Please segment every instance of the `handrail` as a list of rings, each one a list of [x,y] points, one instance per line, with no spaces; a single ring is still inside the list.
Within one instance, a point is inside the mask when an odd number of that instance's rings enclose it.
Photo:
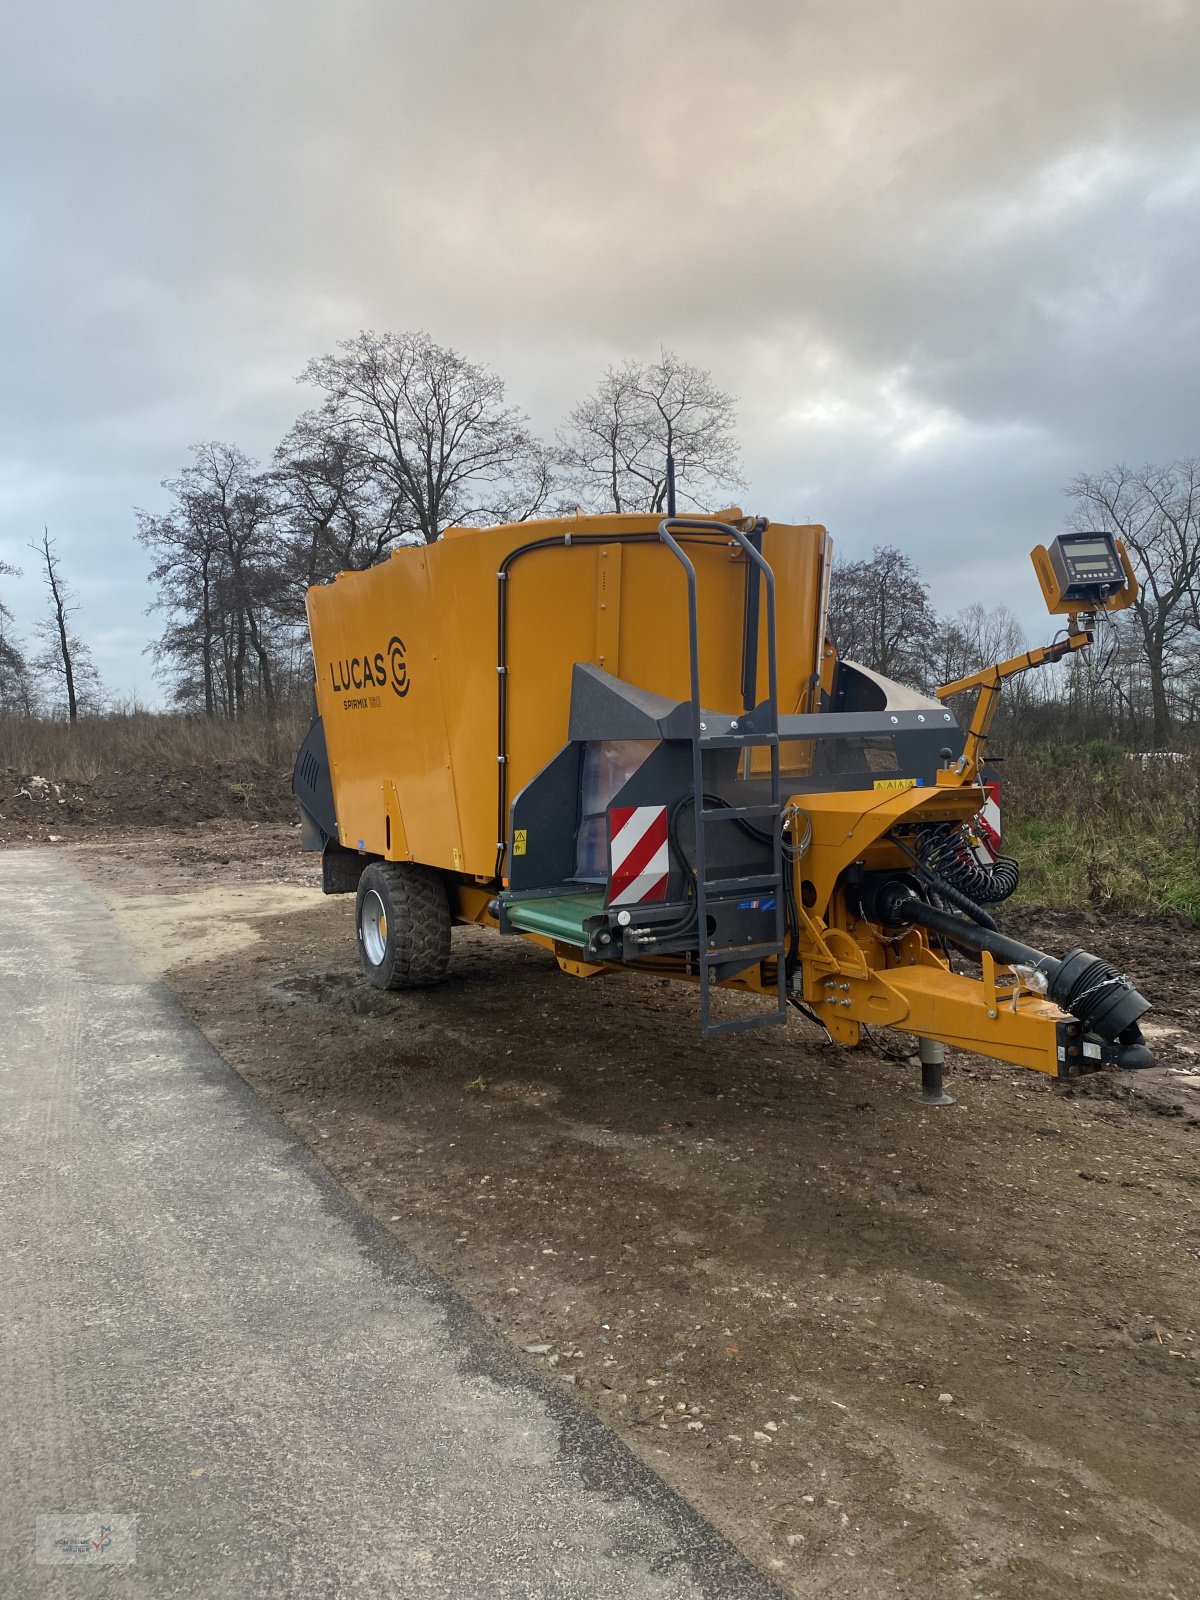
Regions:
[[[687,584],[692,738],[692,765],[695,847],[692,869],[695,882],[697,936],[699,944],[701,1032],[704,1037],[757,1025],[746,1017],[711,1023],[710,983],[716,979],[720,958],[711,954],[707,912],[708,890],[725,885],[709,885],[705,835],[703,745],[704,725],[701,718],[697,572],[695,566],[672,531],[691,536],[715,536],[730,540],[743,550],[765,583],[767,606],[768,693],[766,704],[769,728],[753,727],[753,708],[747,713],[751,731],[741,721],[736,743],[769,743],[771,806],[778,819],[781,806],[781,788],[774,573],[768,561],[742,531],[723,522],[667,516],[659,525],[658,535],[683,568]],[[775,887],[775,939],[769,950],[776,954],[776,988],[778,1007],[774,1020],[785,1021],[787,1016],[786,921],[784,914],[785,883],[782,835],[778,825],[772,829],[772,883]],[[751,650],[758,651],[757,626],[751,641],[750,608],[743,629],[742,683],[744,700]],[[746,947],[739,954],[753,956],[755,947]]]
[[[740,547],[759,570],[765,582],[767,597],[768,708],[771,724],[769,732],[778,734],[778,702],[775,597],[775,576],[770,564],[743,531],[731,525],[707,519],[668,517],[659,526],[659,537],[673,552],[684,567],[688,582],[689,628],[692,673],[691,678],[693,700],[697,708],[696,721],[698,725],[699,683],[697,599],[695,567],[671,533],[671,529],[693,533],[721,535],[730,538]],[[744,654],[752,648],[757,651],[757,640],[744,639]]]

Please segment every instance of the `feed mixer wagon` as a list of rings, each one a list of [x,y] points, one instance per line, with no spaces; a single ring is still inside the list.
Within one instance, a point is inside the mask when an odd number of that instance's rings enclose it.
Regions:
[[[370,982],[391,990],[434,984],[446,973],[453,924],[475,925],[544,945],[565,972],[584,979],[623,968],[695,984],[704,1036],[786,1021],[793,1005],[819,1019],[836,1042],[855,1046],[866,1026],[900,1029],[919,1039],[929,1097],[940,1092],[940,1054],[947,1043],[1059,1077],[1151,1061],[1137,1024],[1148,1003],[1105,960],[1080,949],[1057,958],[1000,933],[992,910],[1017,884],[1017,865],[997,852],[985,818],[985,743],[1003,679],[1088,645],[1098,613],[1130,605],[1137,588],[1124,548],[1107,534],[1067,534],[1033,553],[1047,608],[1068,620],[1055,642],[925,696],[840,657],[826,627],[832,543],[822,526],[784,526],[730,511],[717,517],[581,516],[485,528],[451,528],[432,546],[400,548],[371,569],[346,573],[308,592],[317,710],[293,776],[308,847],[321,851],[324,890],[354,894],[360,962]],[[962,727],[945,702],[956,695],[974,706]],[[713,1003],[716,989],[742,991],[742,1001]]]

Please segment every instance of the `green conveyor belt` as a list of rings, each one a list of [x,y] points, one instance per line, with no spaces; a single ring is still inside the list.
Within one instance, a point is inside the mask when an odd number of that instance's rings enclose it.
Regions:
[[[561,895],[508,903],[506,909],[510,925],[525,931],[539,933],[581,947],[585,942],[583,927],[585,920],[601,914],[604,909],[604,893]]]

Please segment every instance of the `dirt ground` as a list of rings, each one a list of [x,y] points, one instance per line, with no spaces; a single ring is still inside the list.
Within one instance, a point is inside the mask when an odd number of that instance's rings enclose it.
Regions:
[[[414,1249],[794,1595],[1042,1597],[1195,1597],[1200,1587],[1200,1093],[1180,1071],[1200,1064],[1200,934],[1160,925],[1013,911],[1004,925],[1060,953],[1078,943],[1119,960],[1151,999],[1158,1070],[1061,1089],[1035,1074],[958,1056],[946,1074],[954,1108],[920,1106],[912,1063],[830,1048],[810,1023],[700,1043],[691,991],[632,976],[573,981],[526,943],[458,929],[449,981],[428,994],[381,995],[356,975],[350,898],[321,899],[294,827],[214,821],[191,829],[80,835],[69,847],[114,906],[132,942],[229,1060],[367,1208]]]

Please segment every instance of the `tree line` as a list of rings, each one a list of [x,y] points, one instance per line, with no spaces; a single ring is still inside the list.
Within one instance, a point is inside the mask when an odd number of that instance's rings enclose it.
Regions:
[[[1092,647],[1057,664],[1015,677],[1005,686],[994,737],[1011,748],[1106,739],[1133,748],[1160,750],[1200,744],[1200,460],[1185,459],[1135,470],[1119,464],[1096,474],[1080,474],[1067,486],[1069,529],[1109,531],[1124,541],[1138,577],[1139,594],[1129,611],[1099,617]],[[891,546],[882,546],[869,559],[836,565],[831,586],[829,629],[840,653],[892,678],[929,691],[1020,652],[1031,644],[1008,607],[972,605],[952,616],[938,617],[931,604],[928,587],[913,559]]]
[[[136,538],[148,554],[160,631],[150,650],[174,707],[218,718],[276,706],[306,692],[311,678],[304,605],[306,589],[342,571],[370,567],[397,545],[434,542],[449,525],[496,523],[573,510],[658,513],[666,510],[668,453],[674,459],[679,506],[713,510],[743,490],[733,399],[704,371],[663,349],[656,360],[610,366],[549,441],[538,437],[496,373],[419,333],[361,333],[307,364],[299,379],[317,395],[264,462],[226,442],[204,442],[176,477],[165,480],[167,509],[136,512]],[[1011,743],[1106,737],[1154,749],[1192,739],[1200,722],[1200,461],[1082,474],[1068,486],[1068,527],[1108,529],[1126,540],[1142,588],[1134,609],[1103,625],[1093,649],[1053,668],[1012,680],[1004,696],[1000,734]],[[926,691],[1027,647],[1020,627],[1008,608],[972,605],[948,617],[934,612],[927,582],[910,555],[882,544],[866,559],[837,563],[831,586],[829,632],[842,655]],[[46,585],[47,607],[36,656],[28,656],[0,599],[0,711],[76,715],[100,707],[103,695],[91,657],[72,620],[77,607],[49,532],[33,546]]]
[[[164,627],[153,649],[176,705],[226,717],[288,698],[310,680],[304,602],[307,589],[342,571],[369,567],[398,545],[434,542],[449,526],[517,521],[578,506],[593,510],[664,509],[666,450],[673,452],[680,503],[698,507],[742,486],[731,399],[700,370],[664,350],[652,363],[627,362],[606,372],[595,392],[574,408],[553,443],[540,440],[493,371],[435,343],[427,334],[361,334],[307,365],[300,378],[322,398],[291,427],[267,463],[258,463],[232,444],[205,443],[178,477],[165,483],[172,504],[164,513],[137,512],[138,538],[148,553]]]

